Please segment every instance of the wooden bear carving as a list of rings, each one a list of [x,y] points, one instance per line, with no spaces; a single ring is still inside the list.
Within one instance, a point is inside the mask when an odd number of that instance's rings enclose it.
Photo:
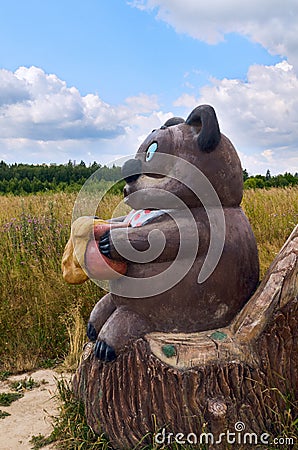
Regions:
[[[194,109],[186,120],[175,118],[169,120],[159,129],[153,130],[141,145],[134,158],[124,164],[122,172],[127,184],[124,189],[125,202],[134,209],[128,217],[115,219],[128,226],[120,228],[112,228],[100,235],[95,233],[95,241],[87,248],[85,256],[85,269],[90,277],[96,278],[95,262],[88,248],[98,252],[112,260],[126,263],[126,275],[111,282],[111,292],[103,297],[95,306],[90,316],[87,332],[89,339],[96,342],[94,347],[95,357],[110,362],[130,342],[151,332],[178,332],[187,333],[208,330],[228,325],[256,289],[259,272],[256,242],[249,223],[240,206],[242,198],[243,184],[241,164],[233,145],[220,131],[215,111],[211,106],[203,105]]]

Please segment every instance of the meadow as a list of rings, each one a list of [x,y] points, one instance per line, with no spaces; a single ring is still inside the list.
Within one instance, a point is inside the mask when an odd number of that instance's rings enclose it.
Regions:
[[[73,207],[77,194],[61,192],[22,196],[0,196],[0,249],[1,255],[0,272],[0,373],[15,373],[29,370],[39,367],[50,367],[63,364],[70,369],[75,369],[78,355],[86,338],[85,327],[90,311],[104,292],[97,286],[89,281],[80,286],[70,286],[62,279],[60,265],[63,251],[69,235]],[[298,221],[298,187],[245,190],[242,206],[249,218],[257,240],[260,260],[261,278]],[[102,218],[110,217],[120,201],[122,196],[109,194],[101,201],[99,214]]]
[[[18,373],[40,367],[52,367],[65,361],[70,369],[73,364],[72,355],[77,354],[85,338],[85,323],[93,306],[103,294],[100,288],[89,281],[81,286],[71,286],[64,282],[61,273],[61,260],[65,245],[69,237],[73,206],[76,198],[76,194],[54,193],[23,196],[0,196],[0,250],[1,254],[0,275],[0,373]],[[104,209],[100,212],[102,217],[109,217],[119,200],[116,195],[107,197],[102,203]]]

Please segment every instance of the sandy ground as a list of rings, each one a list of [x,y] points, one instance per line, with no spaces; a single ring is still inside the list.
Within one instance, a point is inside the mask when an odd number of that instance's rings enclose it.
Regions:
[[[31,390],[23,390],[24,397],[14,402],[9,406],[0,406],[0,410],[9,412],[11,415],[4,418],[0,419],[0,450],[28,450],[32,448],[32,444],[29,443],[31,437],[41,434],[45,436],[49,435],[52,429],[51,420],[51,416],[57,415],[57,404],[54,397],[56,389],[56,383],[54,377],[58,378],[62,376],[52,370],[40,370],[32,373],[13,376],[4,381],[0,381],[0,393],[5,392],[13,392],[8,385],[13,381],[31,377],[37,382],[46,381],[46,384],[42,384],[38,387]],[[53,446],[42,447],[45,450],[53,449]],[[61,375],[69,380],[70,375]]]

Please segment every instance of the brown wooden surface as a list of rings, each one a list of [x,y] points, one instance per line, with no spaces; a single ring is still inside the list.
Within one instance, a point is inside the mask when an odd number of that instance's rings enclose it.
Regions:
[[[111,363],[102,363],[95,359],[92,352],[92,343],[87,344],[83,353],[82,361],[73,380],[74,391],[84,402],[89,425],[98,433],[105,431],[115,448],[131,449],[146,435],[143,444],[152,442],[152,433],[165,426],[169,432],[188,434],[192,432],[198,435],[203,431],[218,434],[228,429],[234,431],[234,424],[240,421],[245,424],[245,431],[259,433],[266,431],[276,437],[280,431],[278,420],[285,409],[285,397],[290,395],[293,402],[298,400],[298,354],[297,350],[298,318],[297,308],[298,300],[298,227],[296,227],[276,258],[256,292],[229,327],[192,334],[170,334],[152,333],[135,342]]]

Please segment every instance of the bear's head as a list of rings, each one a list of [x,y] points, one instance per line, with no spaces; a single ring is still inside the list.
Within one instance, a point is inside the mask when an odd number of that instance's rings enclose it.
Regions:
[[[214,109],[208,105],[201,105],[194,109],[185,121],[177,117],[170,119],[159,129],[152,131],[139,148],[134,159],[129,160],[123,165],[122,172],[127,184],[124,189],[125,200],[132,208],[137,209],[155,208],[162,209],[175,206],[174,197],[179,198],[188,208],[202,206],[201,196],[194,193],[192,188],[196,174],[202,173],[210,182],[218,196],[222,206],[229,207],[239,206],[242,199],[243,187],[243,177],[241,163],[234,147],[227,137],[221,134]],[[171,198],[167,196],[163,197],[162,192],[174,194]],[[160,194],[160,197],[156,204],[156,198]],[[154,196],[156,206],[152,201]],[[196,170],[190,170],[193,166]]]

